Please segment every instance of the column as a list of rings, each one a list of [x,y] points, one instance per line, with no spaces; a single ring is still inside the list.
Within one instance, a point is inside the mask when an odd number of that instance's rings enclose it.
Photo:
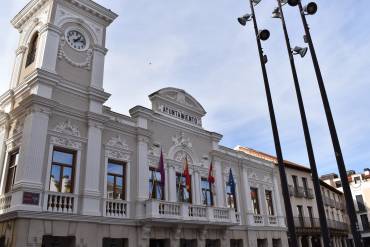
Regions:
[[[139,201],[143,201],[148,199],[148,189],[149,177],[148,158],[147,156],[148,152],[148,145],[149,139],[147,136],[141,135],[139,134],[137,138],[137,156],[138,154],[137,161],[137,181],[136,185],[137,189],[137,200]]]
[[[0,116],[0,121],[2,120],[4,121],[2,126],[0,126],[0,180],[0,184],[4,185],[5,181],[3,181],[4,167],[6,167],[6,161],[5,159],[7,151],[6,143],[5,142],[8,138],[9,133],[9,129],[8,116],[4,114],[2,117],[1,113]],[[0,194],[2,192],[1,188],[0,190]],[[4,119],[1,119],[3,116],[4,117]]]
[[[107,49],[102,47],[95,46],[93,49],[93,56],[91,76],[91,87],[93,87],[99,89],[103,89],[104,66],[104,62],[106,53],[107,53]]]
[[[36,68],[39,68],[48,71],[52,73],[56,73],[55,68],[56,70],[56,63],[57,59],[59,42],[60,38],[61,31],[60,31],[59,27],[49,23],[40,28],[39,35],[39,43],[37,51],[36,62]]]
[[[308,243],[308,247],[312,247],[312,236],[308,236],[307,239]]]
[[[102,166],[101,162],[102,144],[102,131],[103,125],[97,122],[90,120],[88,124],[88,139],[86,155],[86,162],[84,184],[83,188],[82,203],[82,213],[85,215],[96,215],[96,216],[101,214],[100,205],[100,200],[99,198],[102,192],[99,187],[101,174],[100,169]]]
[[[225,207],[225,198],[224,183],[223,179],[222,170],[221,160],[220,159],[216,159],[214,160],[215,178],[216,196],[215,201],[215,205],[218,207]]]
[[[298,236],[298,247],[302,247],[302,237],[300,236]]]
[[[177,194],[176,179],[176,175],[175,166],[172,164],[168,164],[168,187],[169,199],[167,199],[171,202],[176,202],[177,200]]]
[[[194,169],[193,172],[194,190],[195,193],[194,198],[193,204],[200,205],[202,201],[201,195],[201,191],[200,180],[201,180],[199,171],[198,169]]]
[[[267,246],[269,247],[273,247],[272,239],[269,235],[267,238]]]
[[[246,212],[247,214],[244,213],[243,216],[245,219],[245,224],[249,225],[252,223],[249,221],[250,217],[249,216],[253,214],[253,207],[251,203],[251,201],[250,194],[251,196],[249,181],[248,183],[248,178],[247,167],[241,167],[241,176],[240,180],[242,189],[242,192],[244,196],[244,200],[242,195],[242,197],[241,197],[243,201],[241,206],[244,207],[240,209],[240,212]]]
[[[24,122],[22,140],[20,146],[19,159],[15,178],[14,189],[15,189],[12,198],[12,206],[20,210],[26,208],[36,210],[41,210],[41,192],[43,187],[44,181],[42,176],[43,172],[46,168],[44,160],[46,152],[46,142],[49,120],[49,109],[45,107],[41,107],[37,105],[33,105],[27,110]],[[39,198],[39,205],[23,205],[23,191],[26,187],[29,192],[35,193],[34,196]]]
[[[13,67],[13,71],[11,77],[10,85],[10,89],[14,89],[18,84],[21,70],[22,70],[22,63],[24,60],[25,53],[27,49],[27,47],[25,46],[20,46],[16,51],[16,55],[15,62]]]

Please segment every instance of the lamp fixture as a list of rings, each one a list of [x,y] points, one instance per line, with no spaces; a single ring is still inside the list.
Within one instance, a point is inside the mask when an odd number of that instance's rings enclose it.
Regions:
[[[306,54],[308,50],[308,48],[306,47],[304,48],[297,46],[292,49],[293,55],[298,55],[298,54],[303,58]]]
[[[244,15],[241,17],[240,17],[237,19],[239,23],[243,26],[245,26],[247,22],[251,20],[252,19],[252,15],[250,14],[246,14]]]
[[[307,15],[313,15],[317,12],[318,8],[317,4],[315,2],[311,2],[307,4],[304,8],[304,13]]]

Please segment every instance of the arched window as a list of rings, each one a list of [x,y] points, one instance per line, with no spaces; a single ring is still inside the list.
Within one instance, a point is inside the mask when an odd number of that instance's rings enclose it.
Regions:
[[[37,49],[38,37],[39,36],[38,33],[35,33],[32,38],[28,48],[28,53],[26,63],[26,67],[27,67],[34,62],[36,54]]]

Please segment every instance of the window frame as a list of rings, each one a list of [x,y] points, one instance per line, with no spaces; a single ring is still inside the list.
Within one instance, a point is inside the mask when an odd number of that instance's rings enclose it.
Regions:
[[[107,195],[108,199],[119,200],[126,200],[127,192],[126,194],[127,180],[126,182],[127,177],[126,172],[127,174],[127,162],[122,161],[114,159],[108,158],[107,165],[106,175],[106,179],[107,183],[106,182]],[[116,179],[117,177],[121,177],[122,179],[122,189],[121,194],[123,198],[115,198],[114,193],[114,191],[113,192],[113,198],[110,198],[108,192],[108,176],[113,176],[114,178],[113,191],[115,187],[116,183]],[[110,163],[122,166],[122,175],[117,174],[108,172],[108,168]]]
[[[259,199],[259,189],[256,187],[250,187],[250,195],[253,208],[253,213],[257,215],[260,215],[261,213],[261,209]],[[255,189],[255,196],[256,194],[255,202],[254,202],[252,194],[252,190],[253,192]],[[257,209],[256,207],[257,205]],[[257,214],[256,212],[257,210]]]
[[[266,204],[269,216],[275,216],[275,211],[273,197],[273,191],[271,190],[265,190],[265,196]],[[268,192],[270,195],[270,200],[269,199],[268,201],[268,197]],[[271,202],[271,206],[270,204],[269,206],[269,200]],[[270,206],[271,208],[271,213],[270,210]]]
[[[183,173],[177,172],[176,173],[176,196],[177,202],[186,203],[192,204],[192,183],[190,183],[190,193],[188,190],[189,197],[188,201],[185,201],[184,198],[184,188],[186,191],[186,178]],[[180,186],[181,190],[181,197],[182,199],[180,200],[178,191],[179,191],[178,185],[179,187],[179,182],[178,180],[181,175],[181,182]],[[190,180],[192,181],[192,177],[193,176],[189,175],[190,176]]]
[[[31,65],[35,62],[36,58],[36,56],[38,48],[40,35],[38,31],[34,33],[33,34],[28,46],[26,59],[25,64],[25,68],[29,67]]]
[[[49,178],[49,182],[48,191],[52,192],[61,193],[74,194],[75,192],[75,176],[76,168],[77,154],[76,150],[55,146],[54,146],[52,150],[50,167]],[[62,166],[64,171],[64,167],[70,167],[72,171],[71,172],[71,192],[53,191],[50,190],[51,179],[53,167],[54,165],[57,166]],[[54,162],[54,153],[55,151],[65,153],[72,154],[73,158],[72,161],[72,165],[60,163],[58,162]],[[59,180],[60,178],[59,184],[63,183],[62,182],[62,177],[63,173],[61,171]]]
[[[227,181],[226,184],[225,190],[226,196],[226,204],[228,208],[233,208],[234,208],[237,213],[238,208],[236,196],[236,183],[235,186],[235,193],[232,193],[231,191],[231,187]],[[229,203],[232,199],[234,206],[235,207],[232,207],[230,203]]]
[[[8,152],[7,157],[7,161],[6,174],[5,181],[4,194],[9,193],[12,191],[15,182],[16,172],[17,174],[17,169],[19,158],[19,153],[20,155],[19,148],[15,148],[14,150]],[[14,172],[12,174],[11,183],[8,183],[9,179],[10,173],[9,173],[11,169],[13,170],[14,168]],[[12,157],[16,155],[16,159],[14,160],[14,164],[11,165],[10,162],[12,161]]]
[[[148,194],[149,192],[149,198],[152,199],[161,200],[165,200],[165,190],[164,186],[158,185],[156,183],[156,194],[157,192],[157,186],[159,186],[161,193],[161,198],[154,198],[152,197],[153,189],[153,181],[152,176],[153,172],[158,173],[160,173],[159,168],[151,167],[149,167],[149,189]],[[162,181],[162,176],[161,179],[160,181]],[[150,188],[152,188],[151,190],[150,192]]]
[[[212,185],[208,180],[206,177],[201,177],[201,188],[202,200],[202,204],[206,206],[214,206],[214,200],[213,196]],[[207,203],[205,204],[204,192],[206,192],[207,197],[209,192],[210,200],[210,204],[208,204],[208,197],[205,199],[207,199]],[[203,186],[203,182],[207,182],[208,186],[209,187],[205,188]]]

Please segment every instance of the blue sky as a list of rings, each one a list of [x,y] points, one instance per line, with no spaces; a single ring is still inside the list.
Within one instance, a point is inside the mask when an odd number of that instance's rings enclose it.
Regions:
[[[126,114],[130,108],[136,105],[150,106],[147,95],[163,87],[170,86],[182,88],[199,100],[208,113],[204,120],[204,128],[223,134],[222,144],[231,147],[242,145],[272,154],[275,154],[262,77],[252,25],[241,27],[235,18],[249,11],[248,0],[190,0],[184,1],[162,0],[98,0],[97,2],[119,14],[117,20],[108,28],[107,43],[108,51],[105,70],[105,90],[113,94],[107,103],[113,110]],[[359,171],[370,166],[370,113],[370,85],[369,80],[370,58],[370,33],[367,28],[370,21],[368,0],[344,1],[330,1],[318,0],[319,9],[317,14],[308,18],[332,109],[347,168]],[[265,0],[256,9],[259,26],[270,29],[271,38],[262,45],[270,60],[267,66],[280,134],[284,158],[308,166],[308,161],[295,93],[280,21],[270,17],[276,1]],[[310,56],[303,58],[296,57],[296,63],[320,174],[337,171],[330,138]],[[0,61],[0,91],[4,92],[8,87],[18,36],[17,32],[9,23],[10,19],[26,4],[26,0],[5,1],[0,10],[0,36],[3,40]],[[298,45],[303,46],[303,30],[297,9],[286,6],[285,11],[292,46]]]

